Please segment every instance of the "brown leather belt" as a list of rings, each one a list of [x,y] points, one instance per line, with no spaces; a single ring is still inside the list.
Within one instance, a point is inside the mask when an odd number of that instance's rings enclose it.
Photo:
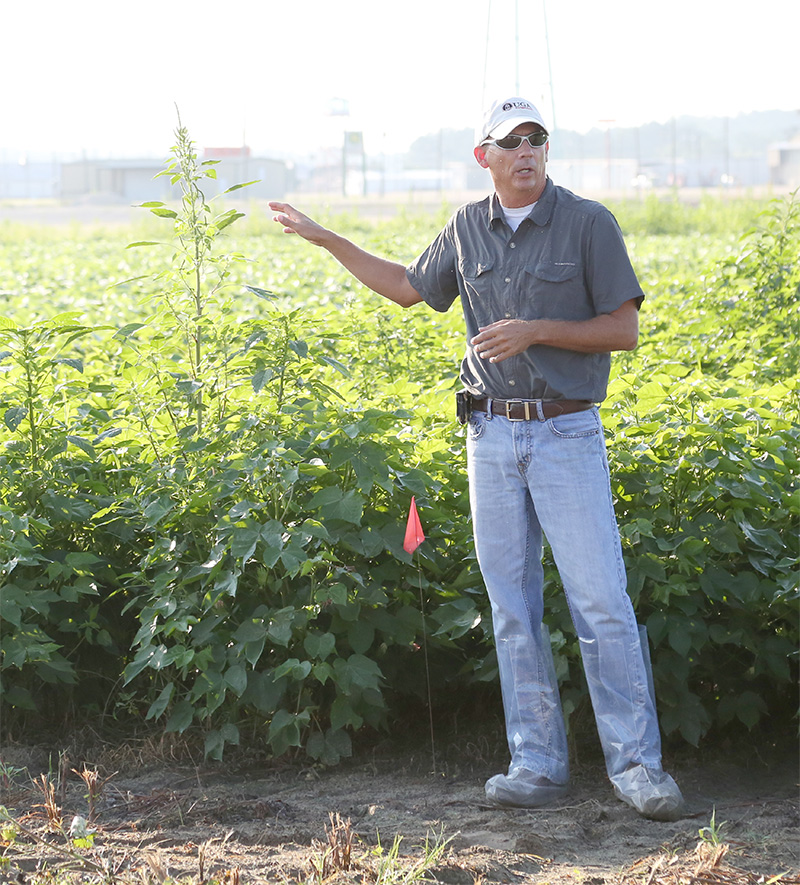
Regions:
[[[594,403],[590,401],[565,399],[545,401],[541,400],[508,400],[484,398],[475,398],[472,402],[473,411],[487,411],[491,403],[491,412],[514,421],[531,420],[538,420],[542,421],[562,415],[587,410],[593,407]]]

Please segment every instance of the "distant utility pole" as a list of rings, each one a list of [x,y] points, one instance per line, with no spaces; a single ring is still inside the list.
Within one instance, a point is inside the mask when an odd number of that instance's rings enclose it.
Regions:
[[[725,116],[723,119],[723,132],[724,154],[724,184],[728,185],[732,183],[730,171],[730,142],[729,121],[729,117]]]
[[[607,189],[611,190],[612,185],[611,162],[611,150],[610,127],[616,121],[613,119],[607,119],[598,121],[606,124],[606,135],[605,139],[606,145],[606,177]]]
[[[486,94],[486,90],[488,71],[489,45],[490,41],[491,12],[492,1],[488,0],[487,9],[487,17],[485,43],[484,57],[483,86],[481,100],[481,109],[485,108],[487,99]]]
[[[677,160],[677,119],[673,116],[671,120],[671,152],[672,174],[672,186],[677,189],[678,185]]]
[[[519,33],[520,29],[519,24],[519,9],[518,0],[515,0],[514,6],[515,16],[515,94],[519,95],[521,90],[520,86],[519,65]]]
[[[546,4],[546,0],[542,0],[542,5],[544,20],[544,28],[546,51],[548,70],[548,78],[550,91],[551,109],[551,127],[552,131],[556,131],[556,110],[554,96],[554,90],[551,61],[551,57],[549,39],[549,34]]]

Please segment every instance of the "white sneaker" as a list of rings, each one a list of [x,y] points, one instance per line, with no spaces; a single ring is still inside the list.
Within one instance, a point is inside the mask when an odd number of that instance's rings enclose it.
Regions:
[[[486,798],[492,805],[530,808],[542,806],[561,798],[567,793],[567,785],[555,784],[547,778],[525,769],[515,769],[513,773],[496,775],[487,780],[485,787]]]
[[[673,778],[660,768],[648,768],[642,765],[634,765],[612,779],[615,794],[619,799],[633,807],[642,816],[653,820],[666,821],[678,820],[684,813],[684,802],[681,792]]]

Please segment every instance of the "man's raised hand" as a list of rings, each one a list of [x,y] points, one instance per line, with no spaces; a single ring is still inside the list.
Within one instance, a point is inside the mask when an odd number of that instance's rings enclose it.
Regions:
[[[272,211],[277,213],[273,220],[277,223],[282,225],[285,233],[298,235],[316,245],[324,245],[325,235],[329,232],[310,218],[297,210],[290,204],[271,200],[268,205]]]

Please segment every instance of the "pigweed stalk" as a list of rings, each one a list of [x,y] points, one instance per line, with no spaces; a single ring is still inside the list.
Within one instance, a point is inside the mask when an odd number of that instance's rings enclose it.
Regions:
[[[215,254],[218,234],[245,214],[233,209],[215,214],[213,204],[216,197],[207,199],[201,184],[216,179],[216,159],[198,161],[194,143],[179,116],[175,142],[165,169],[155,177],[167,177],[172,187],[180,192],[180,202],[177,211],[161,201],[150,201],[140,204],[157,216],[173,220],[174,249],[173,268],[155,276],[160,285],[162,321],[154,331],[167,341],[166,330],[177,326],[184,339],[186,368],[175,385],[180,393],[187,396],[190,419],[199,438],[203,430],[205,411],[208,405],[206,392],[214,383],[222,367],[215,364],[215,359],[226,352],[225,332],[209,309],[218,307],[220,291],[228,276],[230,264],[242,256]],[[255,182],[248,182],[229,187],[221,197]],[[150,246],[159,244],[149,241],[139,241],[128,246]]]

